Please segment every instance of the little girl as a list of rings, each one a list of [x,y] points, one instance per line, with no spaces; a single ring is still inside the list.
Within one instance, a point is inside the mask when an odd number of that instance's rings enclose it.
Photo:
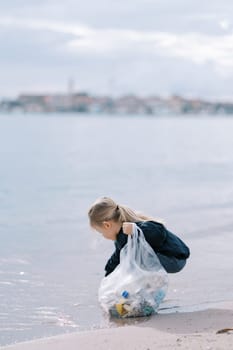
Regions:
[[[168,273],[176,273],[183,269],[190,254],[189,248],[185,245],[183,241],[174,234],[167,230],[164,225],[153,218],[138,213],[125,206],[117,204],[111,199],[106,197],[104,197],[97,200],[90,208],[88,214],[91,227],[100,233],[106,238],[115,241],[115,251],[108,261],[105,267],[105,277],[112,272],[120,262],[120,251],[127,242],[127,235],[132,234],[133,223],[136,223],[138,227],[142,230],[146,240],[156,253],[159,259],[161,264]]]

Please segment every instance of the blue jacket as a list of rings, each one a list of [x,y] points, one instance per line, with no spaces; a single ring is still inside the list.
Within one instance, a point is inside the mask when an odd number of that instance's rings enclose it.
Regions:
[[[166,228],[163,224],[153,221],[144,221],[135,223],[140,227],[144,234],[146,240],[155,252],[170,257],[174,257],[178,259],[187,259],[190,254],[189,248],[185,245],[183,241],[174,234],[166,229]],[[115,242],[115,250],[105,266],[105,277],[112,272],[120,262],[120,252],[121,250],[127,242],[128,236],[124,234],[122,229],[122,227],[117,236],[117,240]]]

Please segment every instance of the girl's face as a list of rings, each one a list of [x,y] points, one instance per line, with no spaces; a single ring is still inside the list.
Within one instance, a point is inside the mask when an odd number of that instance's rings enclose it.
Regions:
[[[121,228],[121,223],[118,223],[112,220],[108,220],[110,221],[104,221],[102,225],[100,226],[93,226],[94,229],[98,232],[102,234],[104,238],[112,240],[116,240],[117,235],[119,232]]]

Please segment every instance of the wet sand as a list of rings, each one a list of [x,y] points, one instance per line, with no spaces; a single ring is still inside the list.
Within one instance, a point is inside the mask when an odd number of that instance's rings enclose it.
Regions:
[[[94,349],[103,350],[113,350],[117,349],[126,350],[150,350],[158,348],[161,349],[183,349],[192,350],[201,349],[210,350],[217,349],[222,350],[226,349],[228,350],[233,349],[233,329],[233,311],[233,303],[227,303],[219,304],[209,309],[201,311],[181,313],[177,312],[168,314],[158,314],[145,321],[139,320],[136,325],[131,325],[127,324],[113,328],[95,330],[69,334],[22,343],[0,348],[7,350],[62,350],[66,349],[73,350],[81,349],[90,350]]]

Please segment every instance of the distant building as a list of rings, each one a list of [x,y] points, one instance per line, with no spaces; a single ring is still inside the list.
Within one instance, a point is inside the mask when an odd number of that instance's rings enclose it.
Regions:
[[[74,92],[74,82],[70,80],[67,94],[21,94],[16,100],[4,100],[0,102],[0,111],[5,112],[13,112],[18,111],[34,113],[49,113],[56,112],[60,113],[64,112],[83,113],[127,114],[136,115],[146,114],[162,116],[165,115],[195,114],[196,116],[204,114],[233,114],[233,103],[227,102],[210,102],[199,99],[187,99],[183,97],[174,95],[168,98],[162,98],[157,96],[141,97],[134,95],[126,95],[115,98],[108,96],[93,96],[85,92]]]

